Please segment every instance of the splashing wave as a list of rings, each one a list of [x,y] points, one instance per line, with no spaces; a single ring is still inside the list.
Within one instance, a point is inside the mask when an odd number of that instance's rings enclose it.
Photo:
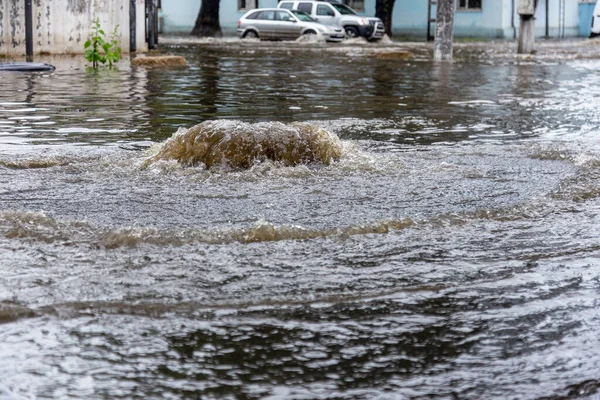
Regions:
[[[287,125],[277,122],[268,122],[252,124],[236,121],[207,121],[188,129],[180,129],[168,140],[152,148],[143,168],[159,161],[174,160],[186,166],[193,166],[203,164],[207,169],[218,166],[231,169],[249,168],[257,162],[271,160],[286,166],[292,166],[316,162],[327,164],[340,159],[342,151],[341,141],[336,135],[314,125],[306,123],[294,123]]]

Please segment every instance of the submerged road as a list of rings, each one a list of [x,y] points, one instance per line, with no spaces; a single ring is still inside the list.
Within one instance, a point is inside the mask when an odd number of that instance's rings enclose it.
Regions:
[[[600,384],[599,308],[600,278],[600,112],[600,60],[595,42],[542,43],[536,56],[515,57],[513,43],[455,44],[455,63],[432,64],[430,45],[387,42],[376,44],[271,43],[169,38],[160,42],[171,54],[186,56],[188,69],[137,68],[120,61],[118,69],[89,72],[79,58],[59,57],[47,60],[58,67],[51,73],[1,75],[0,84],[0,398],[143,399],[550,399],[595,398]],[[240,170],[228,162],[182,164],[172,157],[154,158],[176,132],[213,119],[225,126],[260,127],[262,134],[299,121],[328,131],[341,148],[334,162],[287,164],[265,157]],[[287,136],[267,135],[271,147],[282,148],[293,142]]]

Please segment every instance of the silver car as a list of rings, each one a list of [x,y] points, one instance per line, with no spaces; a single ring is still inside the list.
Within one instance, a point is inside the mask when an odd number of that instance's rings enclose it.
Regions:
[[[238,22],[238,27],[237,32],[241,38],[256,38],[268,40],[294,40],[303,35],[322,35],[326,41],[341,41],[345,39],[345,34],[344,29],[340,26],[324,25],[315,20],[305,12],[297,10],[288,10],[276,8],[252,9],[242,16]]]

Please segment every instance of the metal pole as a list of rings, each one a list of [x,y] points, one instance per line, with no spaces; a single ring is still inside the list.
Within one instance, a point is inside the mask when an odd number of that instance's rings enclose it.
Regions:
[[[549,1],[551,0],[545,0],[545,34],[546,38],[549,38]]]
[[[32,10],[32,0],[25,0],[25,19],[26,41],[26,62],[33,62],[33,33]]]
[[[130,20],[130,52],[132,53],[136,51],[136,0],[130,0],[130,10],[129,14]]]
[[[155,37],[155,5],[154,0],[150,0],[148,3],[147,17],[148,19],[147,25],[148,35],[148,45],[149,49],[154,49],[156,44]]]
[[[433,40],[433,36],[431,34],[431,23],[433,22],[432,19],[431,14],[432,4],[433,0],[428,0],[428,6],[427,25],[427,41],[429,41]]]

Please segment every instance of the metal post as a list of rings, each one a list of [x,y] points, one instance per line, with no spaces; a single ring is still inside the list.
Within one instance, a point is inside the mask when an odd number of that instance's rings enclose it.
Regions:
[[[453,30],[455,7],[455,0],[437,0],[436,23],[436,32],[434,42],[434,61],[451,61],[453,57]]]
[[[33,33],[32,10],[32,0],[25,0],[25,19],[26,41],[26,62],[33,62]]]
[[[545,34],[546,38],[549,38],[549,1],[551,0],[544,0],[546,1],[545,6]]]
[[[155,35],[155,4],[154,0],[149,0],[147,4],[148,4],[147,15],[147,21],[148,41],[148,45],[149,49],[154,49],[156,44]]]
[[[130,0],[130,10],[129,14],[130,20],[130,52],[132,53],[136,51],[136,0]]]
[[[432,41],[434,38],[432,34],[431,33],[431,24],[436,22],[436,19],[432,17],[432,6],[437,5],[437,1],[435,0],[428,0],[428,6],[427,27],[427,41]]]

